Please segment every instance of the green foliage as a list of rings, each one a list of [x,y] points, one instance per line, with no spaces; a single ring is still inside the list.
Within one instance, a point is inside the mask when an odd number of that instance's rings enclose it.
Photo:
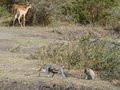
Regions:
[[[55,23],[58,22],[64,22],[66,21],[70,23],[90,24],[95,25],[114,25],[115,23],[118,19],[113,12],[109,12],[114,8],[112,7],[116,7],[119,3],[119,0],[55,0],[57,1],[51,0],[43,0],[39,1],[37,0],[34,2],[37,2],[34,7],[33,10],[32,12],[31,10],[32,16],[29,17],[28,22],[34,25],[40,25],[38,24],[47,25],[53,22]],[[31,0],[32,1],[33,3],[33,0]]]
[[[0,3],[1,6],[5,6],[8,11],[11,12],[12,8],[12,5],[16,3],[18,4],[19,2],[19,4],[25,2],[24,0],[1,0]]]
[[[10,12],[14,13],[12,11],[12,5],[16,3],[18,4],[19,2],[19,4],[25,2],[24,0],[0,0],[0,17],[4,17],[3,18],[10,16]]]
[[[105,77],[110,78],[108,77],[118,78],[118,77],[120,73],[120,53],[120,44],[100,38],[96,36],[92,33],[91,33],[84,35],[80,37],[79,42],[66,42],[60,43],[50,44],[47,46],[42,47],[38,49],[37,50],[36,52],[30,55],[30,58],[35,59],[42,60],[46,60],[50,62],[50,61],[54,63],[62,63],[70,69],[72,68],[77,69],[81,69],[87,67],[88,67],[100,72],[101,77]]]
[[[33,25],[44,25],[44,26],[52,23],[56,23],[56,21],[64,21],[62,22],[66,21],[65,18],[65,17],[61,12],[60,6],[62,2],[63,3],[62,1],[57,1],[59,2],[52,0],[42,0],[40,1],[36,1],[35,4],[30,11],[29,10],[27,17],[28,15],[27,20],[28,20],[27,23]]]
[[[38,24],[44,25],[48,25],[50,23],[50,19],[51,11],[50,13],[51,8],[50,7],[46,1],[44,1],[40,4],[38,4],[31,9],[29,13],[28,11],[28,15],[29,15],[27,18],[28,22],[27,20],[28,24],[35,25],[40,25]]]
[[[117,6],[118,0],[74,0],[74,1],[67,3],[61,8],[63,8],[63,12],[64,14],[68,14],[72,16],[73,17],[75,22],[85,24],[90,24],[97,25],[95,24],[102,25],[106,25],[112,23],[115,17],[113,19],[113,13],[109,13],[109,12],[113,7]]]
[[[34,5],[30,11],[28,12],[27,19],[27,24],[32,25],[47,25],[53,23],[64,23],[62,22],[73,23],[85,24],[100,25],[113,25],[111,26],[115,25],[120,18],[119,17],[119,12],[116,17],[114,10],[118,5],[119,7],[120,1],[118,0],[1,0],[0,3],[1,7],[4,6],[5,6],[10,13],[12,10],[12,5],[15,4],[25,5],[26,3],[26,1],[28,1],[32,3],[34,3]],[[118,9],[117,12],[119,11]]]
[[[0,17],[8,17],[10,15],[5,6],[0,6]]]

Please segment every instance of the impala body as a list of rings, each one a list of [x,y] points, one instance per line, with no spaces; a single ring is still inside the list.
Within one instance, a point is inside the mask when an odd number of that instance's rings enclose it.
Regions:
[[[18,21],[21,26],[21,27],[24,26],[25,28],[25,18],[28,11],[32,6],[32,4],[26,6],[18,5],[13,5],[13,8],[15,15],[13,22],[13,27],[17,18],[18,20]],[[22,24],[20,20],[23,15],[23,25]]]

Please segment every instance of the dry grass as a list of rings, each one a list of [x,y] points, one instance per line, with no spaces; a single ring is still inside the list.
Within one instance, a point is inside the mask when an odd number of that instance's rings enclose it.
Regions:
[[[109,82],[105,81],[97,80],[90,82],[92,81],[87,81],[82,79],[72,78],[74,77],[63,78],[60,76],[56,76],[53,78],[47,78],[43,76],[44,77],[38,77],[38,72],[40,61],[38,60],[28,60],[27,58],[30,54],[31,53],[39,47],[46,45],[46,47],[49,43],[62,42],[76,41],[79,35],[83,33],[88,33],[86,32],[90,29],[84,27],[74,26],[70,25],[72,26],[51,27],[28,27],[24,28],[16,27],[0,27],[0,68],[0,80],[16,81],[34,82],[38,81],[42,81],[50,83],[58,83],[63,84],[61,83],[68,84],[74,84],[77,86],[82,86],[95,88],[99,88],[107,90],[108,89],[112,89],[117,90],[117,87],[116,87],[112,85]],[[44,63],[46,61],[41,61],[41,63]],[[55,30],[57,30],[57,32],[52,32]],[[57,33],[60,32],[61,34]],[[59,78],[59,82],[58,80]]]

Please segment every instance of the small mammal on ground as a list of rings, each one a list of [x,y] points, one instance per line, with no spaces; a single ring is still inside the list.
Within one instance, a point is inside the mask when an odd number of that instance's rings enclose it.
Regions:
[[[52,77],[56,74],[60,74],[58,73],[62,74],[63,77],[66,77],[66,75],[65,75],[63,70],[64,66],[62,64],[61,66],[54,64],[46,64],[42,65],[42,66],[39,70],[39,75],[40,77],[40,72],[44,72],[48,74],[48,78],[49,76],[49,74],[52,73]]]

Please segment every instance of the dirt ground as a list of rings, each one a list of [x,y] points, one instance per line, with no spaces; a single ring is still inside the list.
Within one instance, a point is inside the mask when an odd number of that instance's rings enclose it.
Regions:
[[[47,76],[43,74],[40,78],[38,75],[39,65],[40,61],[38,60],[31,60],[27,59],[29,55],[33,52],[39,47],[43,46],[44,45],[48,45],[49,43],[58,42],[67,42],[71,40],[73,41],[77,39],[80,34],[85,33],[90,29],[84,28],[86,27],[70,26],[62,26],[60,27],[22,27],[24,28],[16,27],[0,27],[0,90],[119,90],[119,87],[115,86],[109,82],[107,81],[103,81],[99,79],[91,80],[86,80],[79,78],[77,78],[70,76],[66,78],[63,77],[59,75],[54,76],[56,77],[51,78],[45,77]],[[99,34],[99,35],[104,37],[106,33],[107,35],[108,33],[108,31],[99,31],[99,29],[93,29],[94,33]],[[100,34],[99,32],[104,32],[104,34]],[[114,39],[114,40],[119,41],[118,39]],[[44,63],[44,60],[43,62],[40,63]]]

